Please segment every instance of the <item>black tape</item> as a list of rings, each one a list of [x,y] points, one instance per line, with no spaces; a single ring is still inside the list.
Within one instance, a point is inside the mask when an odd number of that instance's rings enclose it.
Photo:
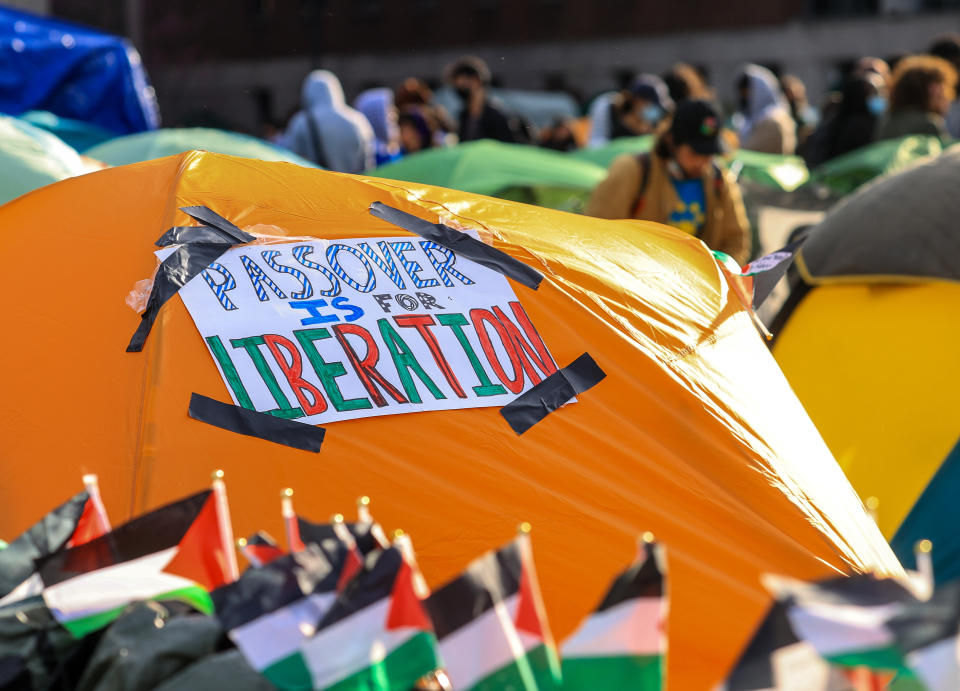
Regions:
[[[141,317],[141,321],[125,351],[130,352],[140,352],[163,304],[178,292],[180,288],[206,268],[233,245],[223,244],[197,244],[183,244],[162,262],[157,271],[146,308]]]
[[[554,373],[500,409],[500,412],[517,434],[522,434],[549,414],[571,400],[575,396],[584,392],[603,380],[606,375],[589,354],[584,353],[572,363]]]
[[[158,247],[166,247],[171,245],[201,243],[214,244],[225,244],[232,245],[236,243],[233,237],[218,229],[205,226],[176,226],[167,230],[154,244]]]
[[[189,207],[182,207],[179,209],[192,218],[207,226],[217,229],[221,231],[233,239],[234,244],[241,244],[254,241],[255,237],[242,230],[231,222],[205,206],[191,206]]]
[[[193,392],[189,406],[188,413],[191,418],[235,433],[258,438],[302,450],[316,453],[320,451],[325,432],[324,428],[281,418],[225,403]]]
[[[465,258],[497,271],[519,283],[536,290],[544,276],[538,271],[498,249],[489,246],[462,232],[457,231],[443,224],[434,224],[413,215],[379,202],[373,202],[368,210],[374,216],[438,244]]]
[[[163,261],[158,269],[147,305],[140,322],[127,347],[126,352],[140,352],[162,306],[186,284],[233,246],[253,241],[255,237],[243,231],[205,206],[181,207],[186,214],[206,225],[198,227],[173,227],[159,237],[155,244],[162,247],[174,244],[181,245]]]

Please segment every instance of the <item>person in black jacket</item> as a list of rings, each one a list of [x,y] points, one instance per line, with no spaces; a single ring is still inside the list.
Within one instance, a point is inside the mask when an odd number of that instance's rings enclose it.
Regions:
[[[876,138],[877,125],[887,106],[887,90],[882,78],[872,71],[849,77],[844,85],[841,98],[834,106],[832,111],[809,137],[803,154],[808,166],[814,167],[831,159],[872,143]]]
[[[507,142],[516,142],[527,143],[528,138],[524,136],[519,120],[488,99],[487,88],[490,82],[490,73],[485,63],[478,57],[468,56],[459,59],[448,68],[448,80],[463,103],[459,119],[459,138],[461,142],[483,139],[490,139]]]

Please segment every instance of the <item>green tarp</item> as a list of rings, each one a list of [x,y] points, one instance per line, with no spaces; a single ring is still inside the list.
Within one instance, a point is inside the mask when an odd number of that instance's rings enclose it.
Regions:
[[[762,185],[787,192],[791,192],[807,182],[809,173],[803,159],[797,156],[771,154],[745,150],[740,149],[732,154],[729,166],[738,176],[740,180],[749,180]]]
[[[0,203],[4,203],[42,186],[84,173],[86,169],[78,153],[54,135],[15,118],[0,115]]]
[[[788,192],[792,191],[806,182],[809,175],[806,167],[801,157],[769,154],[743,150],[738,150],[726,158],[727,166],[742,179],[751,180],[765,186]],[[584,149],[569,153],[571,157],[595,163],[608,168],[614,158],[622,154],[633,154],[648,152],[652,149],[654,138],[650,135],[645,136],[618,138],[601,147],[590,149]]]
[[[903,138],[879,141],[831,160],[815,168],[811,175],[811,184],[825,186],[832,194],[842,196],[849,194],[860,186],[876,177],[901,169],[917,161],[928,159],[939,155],[943,149],[943,145],[938,137],[922,135],[916,135]]]
[[[93,124],[87,122],[61,117],[47,111],[30,111],[17,116],[22,120],[34,126],[50,132],[81,153],[90,148],[117,136],[115,133]]]
[[[453,147],[428,150],[380,167],[369,173],[376,177],[423,183],[569,211],[580,211],[592,188],[605,176],[605,168],[590,162],[579,160],[569,155],[535,147],[484,140],[466,143]]]
[[[614,139],[601,147],[582,149],[570,152],[569,156],[582,160],[592,162],[607,169],[615,157],[625,153],[634,154],[651,151],[655,140],[651,134],[637,137],[625,137]]]
[[[307,167],[319,167],[313,163],[289,151],[248,135],[207,128],[169,128],[119,137],[93,147],[83,153],[88,156],[115,166],[124,165],[177,154],[197,149],[217,153],[269,161],[280,161],[293,163]]]

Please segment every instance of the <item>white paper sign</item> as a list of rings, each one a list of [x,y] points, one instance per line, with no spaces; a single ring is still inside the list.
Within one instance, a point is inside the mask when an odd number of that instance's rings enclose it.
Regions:
[[[504,405],[558,369],[507,280],[500,273],[458,256],[433,242],[405,236],[233,247],[180,290],[180,295],[206,343],[236,405],[311,424],[388,414]]]

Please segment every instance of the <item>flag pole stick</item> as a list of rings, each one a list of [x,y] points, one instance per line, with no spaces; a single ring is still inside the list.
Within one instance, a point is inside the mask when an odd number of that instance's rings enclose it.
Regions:
[[[281,512],[284,524],[288,549],[289,553],[294,553],[303,550],[304,546],[300,537],[296,514],[292,503],[293,489],[288,487],[281,491]]]
[[[85,474],[82,478],[83,483],[88,494],[100,525],[101,535],[111,531],[111,525],[99,490],[98,477],[96,474]]]
[[[342,542],[351,550],[357,550],[355,538],[345,523],[345,520],[342,514],[337,513],[331,517],[331,521],[335,535]]]
[[[926,538],[917,542],[914,548],[914,552],[917,571],[920,575],[926,588],[925,599],[929,598],[933,591],[934,585],[934,572],[932,558],[932,542]]]
[[[430,590],[422,573],[418,566],[411,538],[401,528],[394,531],[393,545],[398,548],[407,564],[410,566],[413,576],[413,585],[417,596],[421,601],[430,596]]]
[[[214,472],[212,485],[216,501],[217,513],[223,547],[226,556],[228,575],[231,581],[236,581],[239,577],[239,570],[226,490],[223,470],[219,469]]]
[[[373,521],[369,507],[370,503],[370,498],[367,496],[360,496],[357,501],[357,515],[359,523],[372,523]]]

